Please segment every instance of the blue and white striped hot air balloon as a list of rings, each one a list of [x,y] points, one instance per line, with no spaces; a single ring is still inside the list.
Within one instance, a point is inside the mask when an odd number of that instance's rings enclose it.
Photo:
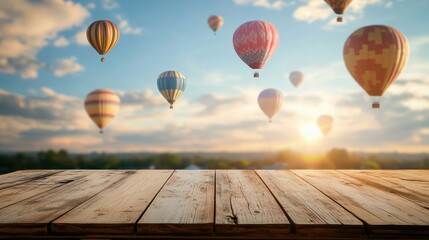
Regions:
[[[186,82],[185,77],[181,72],[177,71],[166,71],[162,73],[161,73],[157,80],[157,85],[160,92],[164,97],[170,104],[170,109],[174,108],[173,107],[173,104],[179,97],[185,89],[186,85]]]

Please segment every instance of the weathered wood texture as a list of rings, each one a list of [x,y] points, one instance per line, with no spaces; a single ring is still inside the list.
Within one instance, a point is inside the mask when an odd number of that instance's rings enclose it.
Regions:
[[[368,170],[299,170],[285,171],[263,170],[204,170],[192,171],[178,170],[29,170],[0,175],[0,239],[60,239],[64,238],[101,239],[175,238],[190,239],[336,239],[429,239],[429,170],[372,171]]]
[[[218,170],[216,173],[216,214],[215,225],[217,234],[233,234],[241,236],[285,236],[290,232],[290,224],[286,216],[268,189],[254,171],[230,170]]]
[[[364,234],[363,223],[350,213],[338,204],[315,188],[294,174],[289,171],[273,171],[257,170],[258,173],[291,219],[297,234],[301,236],[336,237],[359,237]]]
[[[164,186],[146,211],[137,225],[137,233],[148,234],[190,234],[213,235],[214,213],[214,186],[215,170],[188,171],[180,170],[175,172]]]
[[[307,181],[367,224],[368,230],[370,235],[390,235],[395,236],[402,235],[429,235],[429,210],[416,203],[394,193],[369,185],[362,181],[347,175],[348,173],[329,170],[324,171],[308,170],[294,170],[293,172]]]

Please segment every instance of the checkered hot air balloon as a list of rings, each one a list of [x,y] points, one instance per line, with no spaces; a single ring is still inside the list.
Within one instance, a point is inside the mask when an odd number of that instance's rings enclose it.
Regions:
[[[216,34],[217,30],[218,30],[222,27],[223,23],[223,18],[220,16],[213,15],[208,18],[208,24],[210,28],[214,31],[214,34]]]
[[[157,80],[157,85],[160,92],[164,97],[170,104],[170,109],[174,108],[173,107],[173,104],[180,96],[185,89],[186,85],[186,81],[185,77],[181,72],[177,71],[166,71],[162,73],[161,73]]]
[[[259,95],[258,98],[258,104],[261,109],[264,113],[269,119],[269,123],[271,120],[275,114],[279,111],[283,103],[283,95],[281,91],[273,88],[263,90]]]
[[[98,89],[89,93],[86,98],[84,103],[85,109],[88,115],[92,120],[100,129],[100,133],[102,133],[104,128],[115,116],[119,110],[120,100],[119,96],[113,91],[108,89]]]
[[[87,29],[86,33],[88,41],[95,50],[102,56],[108,53],[117,43],[119,39],[120,33],[118,27],[112,22],[108,20],[100,20],[92,23]],[[105,61],[105,57],[101,57],[101,62]]]
[[[335,13],[339,15],[337,18],[337,22],[343,22],[343,18],[342,16],[352,0],[325,0],[325,1],[332,9]]]
[[[277,48],[279,39],[277,31],[275,27],[270,23],[263,21],[250,21],[245,23],[238,27],[234,33],[233,38],[233,42],[234,48],[239,57],[252,69],[261,69],[265,64],[271,57]],[[259,73],[255,71],[254,77],[259,77]]]
[[[387,89],[396,79],[407,62],[409,55],[409,46],[406,37],[396,29],[385,25],[373,25],[360,28],[351,34],[346,41],[343,50],[343,55],[345,64],[348,70],[357,83],[366,91],[369,96],[376,97],[381,97]],[[379,102],[374,101],[373,108],[380,108]]]

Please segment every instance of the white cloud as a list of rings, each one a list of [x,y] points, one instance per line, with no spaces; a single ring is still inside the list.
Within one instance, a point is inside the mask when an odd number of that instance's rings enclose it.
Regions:
[[[102,0],[102,6],[104,9],[111,10],[119,7],[119,4],[113,0]]]
[[[2,35],[0,39],[0,71],[8,73],[18,73],[24,78],[36,78],[38,75],[38,70],[45,65],[36,58],[38,52],[49,43],[49,40],[55,39],[59,32],[80,25],[85,18],[89,16],[89,12],[80,4],[69,1],[54,0],[28,1],[0,1],[0,16],[2,16],[2,21],[0,21],[0,31]]]
[[[429,36],[422,36],[418,37],[409,39],[410,43],[410,49],[412,54],[416,54],[423,50],[424,48],[428,48],[429,50]]]
[[[61,36],[60,37],[56,39],[53,43],[54,46],[59,47],[65,47],[69,45],[69,42],[65,37]]]
[[[95,9],[96,8],[96,4],[92,2],[89,3],[85,6],[89,9]]]
[[[84,29],[75,34],[75,42],[79,45],[90,45],[87,39],[86,33],[86,29]]]
[[[273,0],[233,0],[233,2],[237,5],[251,5],[255,7],[259,7],[263,8],[270,9],[280,10],[287,6],[294,5],[296,2],[297,1]]]
[[[61,77],[65,75],[77,72],[83,71],[84,69],[78,62],[77,64],[77,59],[74,57],[69,57],[71,58],[67,58],[59,60],[56,63],[53,70],[54,75],[58,77]]]
[[[142,33],[142,29],[137,27],[133,27],[129,24],[128,20],[124,19],[121,15],[117,15],[117,19],[119,20],[119,24],[118,26],[120,30],[120,33],[125,34],[130,34],[137,35]]]

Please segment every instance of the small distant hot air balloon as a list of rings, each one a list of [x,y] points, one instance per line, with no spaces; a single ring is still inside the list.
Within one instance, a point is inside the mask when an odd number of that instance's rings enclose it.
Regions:
[[[360,28],[351,34],[346,41],[343,50],[343,55],[345,64],[349,72],[358,84],[366,91],[369,96],[376,97],[381,97],[387,89],[396,79],[407,62],[409,55],[409,46],[406,37],[400,32],[392,27],[381,25],[372,25]],[[379,108],[380,106],[379,101],[374,101],[372,107]]]
[[[271,122],[272,117],[279,111],[283,103],[283,95],[281,91],[276,89],[271,88],[263,90],[259,95],[258,98],[258,102],[259,106],[264,113],[269,119],[269,122]]]
[[[293,85],[297,88],[302,83],[304,76],[302,72],[298,71],[292,71],[289,75],[289,79]]]
[[[157,85],[160,92],[164,97],[170,104],[170,109],[174,108],[173,107],[173,104],[179,97],[185,89],[186,85],[186,82],[185,77],[181,72],[177,71],[166,71],[162,73],[161,73],[157,80]]]
[[[102,56],[106,54],[115,46],[119,39],[120,33],[118,27],[112,22],[108,20],[100,20],[92,23],[87,29],[86,33],[88,41],[95,50]],[[105,57],[101,57],[101,62],[105,61]]]
[[[238,27],[234,33],[233,38],[233,42],[234,48],[239,57],[252,69],[261,69],[270,58],[277,48],[279,39],[277,31],[275,27],[270,23],[263,21],[250,21],[245,23]],[[259,77],[259,73],[255,72],[253,77]]]
[[[339,15],[337,18],[337,22],[341,22],[343,21],[342,14],[344,14],[345,11],[351,2],[353,0],[324,0],[332,9],[335,13]]]
[[[333,118],[329,115],[324,114],[324,115],[319,116],[317,120],[317,124],[322,133],[326,136],[326,135],[331,131],[333,122]]]
[[[85,100],[84,106],[86,111],[88,115],[92,120],[100,129],[100,133],[102,133],[104,128],[115,116],[119,110],[120,100],[118,96],[114,91],[107,89],[97,89],[88,94]]]
[[[216,34],[216,31],[220,29],[222,27],[223,23],[223,18],[220,16],[213,15],[208,18],[208,24],[210,28],[214,31],[214,34]]]

